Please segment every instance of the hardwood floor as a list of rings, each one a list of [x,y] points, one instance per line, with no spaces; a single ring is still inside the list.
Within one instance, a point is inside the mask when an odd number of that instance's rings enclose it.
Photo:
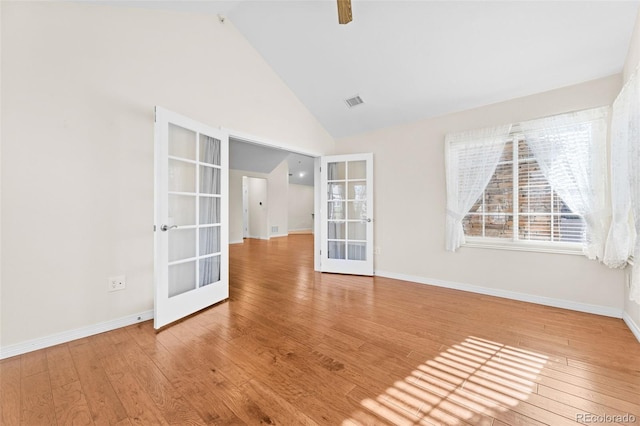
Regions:
[[[621,320],[382,278],[357,277],[314,273],[311,235],[296,235],[269,241],[246,240],[245,244],[231,246],[231,300],[202,312],[157,334],[147,322],[0,361],[0,417],[3,425],[76,424],[154,425],[159,424],[287,425],[430,424],[459,425],[560,425],[609,421],[624,424],[640,424],[640,345]]]

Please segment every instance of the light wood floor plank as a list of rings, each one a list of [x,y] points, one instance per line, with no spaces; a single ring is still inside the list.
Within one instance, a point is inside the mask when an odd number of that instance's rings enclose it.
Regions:
[[[21,378],[21,415],[20,424],[27,425],[57,425],[52,392],[50,384],[48,372],[43,370],[42,372],[29,375]]]
[[[106,333],[95,337],[91,343],[101,355],[101,364],[111,385],[120,399],[129,419],[133,424],[164,425],[168,424],[160,411],[156,406],[151,397],[135,378],[134,374],[124,356],[126,352],[123,345],[136,346],[130,339],[123,340],[121,334],[111,333]]]
[[[4,361],[0,365],[0,424],[13,425],[20,424],[21,412],[21,360],[18,356]]]
[[[59,387],[64,386],[79,380],[78,376],[71,354],[67,345],[59,345],[48,348],[45,350],[50,380],[52,389],[56,389]]]
[[[21,356],[21,363],[22,377],[26,377],[31,375],[40,373],[48,371],[48,366],[47,362],[46,351],[34,351]]]
[[[189,403],[184,396],[179,393],[150,357],[141,352],[138,348],[120,346],[121,354],[126,360],[133,375],[144,390],[148,394],[168,423],[172,424],[191,425],[204,425],[206,423]],[[127,330],[134,336],[139,334],[139,327],[132,327]]]
[[[89,425],[94,425],[89,407],[86,401],[81,385],[79,381],[67,383],[52,390],[55,407],[56,418],[59,425],[76,425],[80,426]]]
[[[92,415],[92,419],[96,425],[105,425],[114,424],[127,419],[127,413],[111,384],[104,370],[97,353],[93,350],[89,338],[83,344],[77,345],[73,345],[69,347],[80,381],[84,394]]]

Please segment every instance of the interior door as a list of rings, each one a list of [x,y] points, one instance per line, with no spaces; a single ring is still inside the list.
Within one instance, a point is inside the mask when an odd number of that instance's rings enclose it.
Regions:
[[[321,272],[327,272],[363,275],[373,275],[373,153],[321,157]]]
[[[228,134],[162,108],[156,107],[155,142],[155,262],[154,328],[159,328],[229,297],[228,270]]]

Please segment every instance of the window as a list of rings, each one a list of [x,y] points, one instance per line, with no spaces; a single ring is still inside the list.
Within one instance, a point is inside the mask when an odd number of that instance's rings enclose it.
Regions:
[[[603,107],[509,125],[482,129],[447,135],[445,154],[447,189],[446,247],[454,252],[461,244],[557,252],[582,252],[591,259],[602,259],[606,234],[606,140],[608,107]]]
[[[554,190],[542,172],[536,160],[521,134],[505,144],[502,156],[488,185],[463,220],[463,224],[465,236],[473,238],[467,240],[472,242],[474,237],[496,238],[511,241],[528,241],[582,243],[585,239],[585,223],[581,215],[574,213]]]

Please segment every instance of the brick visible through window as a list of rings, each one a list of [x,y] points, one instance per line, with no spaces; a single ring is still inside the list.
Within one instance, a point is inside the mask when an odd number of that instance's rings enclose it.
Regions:
[[[473,206],[463,221],[465,236],[497,238],[516,241],[583,242],[585,237],[585,225],[581,216],[573,213],[556,193],[545,178],[525,141],[515,137],[513,141],[506,143],[503,154],[494,174],[482,195]],[[517,160],[514,164],[514,141],[517,142],[516,156]]]

